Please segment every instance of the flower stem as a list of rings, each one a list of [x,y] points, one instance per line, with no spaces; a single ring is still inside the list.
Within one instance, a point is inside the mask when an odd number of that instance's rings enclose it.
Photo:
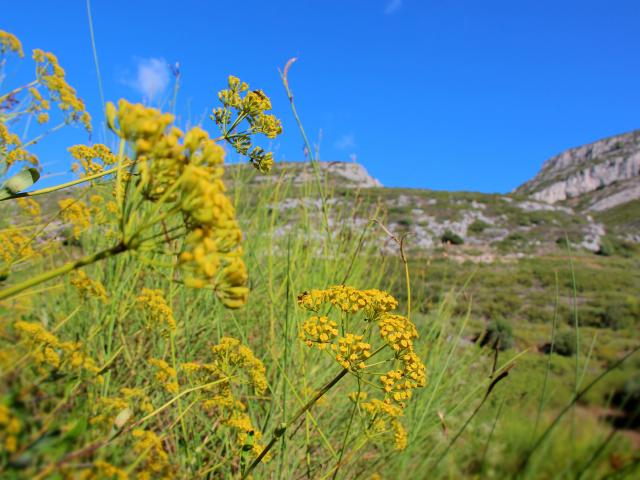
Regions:
[[[23,197],[30,197],[49,193],[79,184],[99,178],[107,175],[113,173],[119,169],[116,167],[93,175],[80,178],[76,180],[50,187],[28,192],[23,192],[12,195],[8,197],[0,198],[0,202],[3,201]],[[129,162],[122,166],[126,167],[130,165],[134,162]]]
[[[349,371],[348,369],[342,369],[335,377],[319,390],[313,398],[309,402],[299,409],[287,423],[284,423],[276,429],[270,441],[242,475],[242,480],[246,479],[278,441],[280,437],[282,437],[288,428],[290,427],[305,413],[328,391],[340,381]]]
[[[35,276],[17,284],[0,291],[0,300],[6,299],[34,286],[83,267],[118,254],[128,250],[128,246],[121,242],[116,245],[108,249],[99,252],[76,261],[68,263],[58,268]]]

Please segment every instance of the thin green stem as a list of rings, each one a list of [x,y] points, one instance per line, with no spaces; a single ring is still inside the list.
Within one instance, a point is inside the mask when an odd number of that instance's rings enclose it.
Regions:
[[[358,402],[354,400],[354,403],[347,428],[344,436],[337,463],[336,464],[332,478],[332,480],[335,480],[341,465],[342,460],[346,447],[349,434],[350,433],[354,417],[358,406]],[[359,398],[361,390],[360,381],[358,381],[357,399]]]
[[[104,94],[101,75],[99,66],[97,50],[95,39],[91,9],[90,0],[86,0],[86,4],[88,20],[90,35],[92,50],[95,66],[99,91],[103,113],[104,116],[105,103],[106,105]],[[104,120],[103,123],[103,132],[106,138],[106,128]]]
[[[290,420],[276,429],[269,443],[264,448],[255,460],[251,464],[242,475],[242,480],[246,479],[273,447],[277,443],[279,439],[286,431],[290,427],[305,413],[327,392],[343,378],[349,371],[348,369],[342,369],[335,377],[319,390],[313,398],[296,412]]]
[[[552,326],[551,340],[547,363],[540,400],[533,432],[534,438],[537,434],[538,428],[545,402],[549,376],[551,371],[552,362],[552,358],[554,350],[559,308],[559,285],[558,274],[556,270],[555,275],[555,299],[554,314]]]
[[[35,137],[31,140],[21,145],[20,148],[27,148],[37,143],[44,138],[49,135],[65,127],[68,124],[65,122],[63,122]]]
[[[6,99],[13,95],[15,95],[25,89],[30,88],[38,84],[40,80],[36,79],[25,85],[16,88],[0,96],[0,103],[4,101]]]
[[[92,175],[80,178],[76,180],[57,185],[55,186],[29,192],[25,192],[17,193],[5,198],[1,198],[0,202],[12,199],[24,197],[29,197],[46,194],[86,182],[94,180],[113,173],[117,171],[119,167],[114,167],[114,168]],[[127,162],[124,166],[130,165],[135,162]]]
[[[325,193],[320,181],[320,171],[318,165],[318,161],[314,158],[313,151],[296,108],[293,95],[290,89],[287,76],[287,68],[285,68],[285,72],[280,75],[289,100],[291,109],[306,147],[311,165],[314,170],[314,174],[317,186],[321,199],[322,210],[324,227],[329,235],[331,235],[328,219],[328,210]]]
[[[128,250],[128,247],[123,243],[120,243],[110,248],[73,262],[70,262],[62,266],[44,273],[37,275],[17,284],[0,291],[0,301],[9,298],[27,289],[63,275],[75,270],[107,258],[111,257]]]

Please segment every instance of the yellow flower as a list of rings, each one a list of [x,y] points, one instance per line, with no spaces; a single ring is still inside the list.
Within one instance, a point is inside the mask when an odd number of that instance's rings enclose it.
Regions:
[[[171,332],[176,331],[176,322],[171,308],[167,303],[164,297],[162,290],[144,288],[141,295],[137,296],[137,303],[139,308],[143,309],[147,313],[147,317],[149,321],[148,328],[157,328],[166,336]]]
[[[41,213],[41,208],[39,203],[35,200],[27,197],[17,198],[17,203],[21,210],[31,216],[35,217],[39,217]]]
[[[245,265],[241,258],[242,252],[241,246],[242,236],[236,217],[235,208],[227,195],[223,179],[224,150],[212,140],[207,132],[197,126],[184,133],[171,125],[175,117],[157,110],[119,100],[118,109],[112,104],[107,104],[107,117],[110,127],[122,138],[132,143],[136,166],[139,170],[137,186],[147,201],[166,204],[165,213],[179,217],[186,232],[178,257],[185,284],[190,287],[212,289],[227,308],[239,308],[246,303],[249,291],[247,287],[248,276]],[[243,88],[241,84],[231,80],[236,89]]]
[[[4,55],[7,52],[12,52],[17,53],[20,58],[23,58],[24,56],[22,45],[19,39],[14,35],[10,33],[0,29],[0,53]]]
[[[344,337],[338,337],[338,345],[332,345],[332,348],[336,353],[335,359],[346,369],[353,370],[365,369],[365,365],[364,361],[368,359],[371,355],[371,346],[369,343],[363,342],[363,335],[355,335],[351,333],[347,333]]]
[[[174,120],[174,116],[169,114],[163,114],[157,109],[146,107],[141,104],[132,104],[123,99],[118,101],[118,108],[116,109],[113,103],[109,102],[106,107],[107,119],[110,128],[122,138],[134,142],[134,147],[137,155],[142,155],[148,152],[152,147],[152,141],[157,139],[164,134],[167,128]]]
[[[26,260],[37,256],[37,252],[33,247],[31,238],[18,230],[8,228],[10,229],[0,230],[0,257],[4,262],[8,264]]]
[[[402,409],[396,406],[391,405],[376,399],[361,404],[360,405],[363,411],[369,414],[371,421],[371,428],[379,434],[392,433],[389,437],[393,439],[396,450],[404,450],[407,445],[407,434],[406,430],[399,419],[403,414]]]
[[[257,358],[249,348],[242,344],[237,339],[230,337],[222,337],[219,344],[210,348],[214,358],[214,365],[225,370],[230,367],[229,375],[233,375],[232,370],[238,368],[249,376],[251,384],[258,394],[262,394],[267,389],[266,370],[263,363]]]
[[[48,365],[57,370],[66,371],[74,371],[83,370],[96,375],[100,370],[92,359],[83,351],[83,345],[79,342],[63,342],[57,336],[45,329],[42,324],[35,322],[18,321],[14,325],[14,327],[21,337],[28,341],[31,353],[37,365],[41,366]]]
[[[17,451],[18,443],[18,436],[22,429],[22,423],[18,417],[16,417],[6,405],[0,403],[0,451],[2,451],[2,446],[9,453],[13,453]]]
[[[165,450],[161,439],[157,434],[149,430],[134,429],[131,434],[135,440],[133,447],[134,453],[143,457],[142,471],[151,474],[151,478],[160,478],[160,476],[167,476],[167,478],[174,478],[170,475],[173,470],[169,456]]]
[[[172,394],[178,393],[180,388],[177,379],[177,373],[175,369],[169,366],[169,365],[165,360],[150,358],[149,363],[157,368],[155,376],[155,380],[161,384],[166,391]]]
[[[100,144],[95,144],[94,146],[80,145],[76,145],[68,148],[73,158],[78,161],[72,164],[72,170],[75,172],[82,169],[81,177],[93,175],[104,171],[105,165],[112,165],[116,163],[116,157],[107,146]]]
[[[376,289],[364,290],[359,290],[351,286],[337,285],[328,288],[324,290],[313,290],[305,292],[298,296],[298,304],[303,308],[309,310],[316,311],[324,304],[329,303],[346,313],[356,313],[363,310],[368,318],[372,318],[382,313],[395,309],[398,303],[394,297],[385,292]]]
[[[405,317],[398,315],[385,314],[379,319],[378,324],[381,336],[386,342],[390,346],[397,351],[413,348],[413,339],[417,338],[418,334],[414,325]]]
[[[79,239],[82,232],[86,230],[90,227],[91,223],[90,211],[85,202],[72,198],[67,198],[59,201],[58,202],[63,220],[68,222],[72,225],[73,235],[76,239]]]
[[[326,348],[332,340],[336,338],[338,334],[337,323],[329,319],[325,316],[312,316],[302,324],[302,327],[299,336],[309,347],[314,346],[320,349]]]
[[[17,162],[24,161],[36,165],[38,164],[38,160],[36,156],[27,151],[22,148],[22,144],[18,136],[10,132],[4,123],[0,122],[0,154],[2,154],[0,159],[8,168]],[[9,147],[14,147],[11,149],[7,148]]]
[[[229,337],[223,337],[218,345],[211,347],[212,359],[210,363],[187,362],[181,365],[181,371],[185,372],[191,379],[201,385],[209,383],[216,383],[202,390],[205,394],[201,405],[210,415],[214,415],[224,425],[235,431],[238,447],[242,449],[250,449],[257,457],[264,447],[258,442],[263,434],[254,426],[243,402],[239,400],[232,390],[243,385],[250,385],[256,394],[260,395],[264,393],[268,387],[265,367],[249,348],[236,339]]]
[[[78,291],[83,297],[96,297],[104,303],[108,301],[107,295],[104,285],[99,281],[90,279],[83,270],[76,270],[72,272],[70,282]]]
[[[58,102],[58,106],[65,114],[65,118],[67,122],[78,122],[82,123],[87,131],[91,131],[90,116],[86,110],[83,100],[78,97],[75,89],[66,82],[64,69],[59,65],[57,57],[51,53],[37,49],[33,51],[33,58],[36,63],[36,73],[39,81],[47,90],[51,99]]]
[[[229,76],[228,83],[229,88],[219,92],[218,96],[223,106],[214,109],[211,117],[219,127],[225,140],[241,155],[248,155],[251,163],[259,170],[264,173],[270,172],[273,162],[273,156],[271,152],[266,152],[260,147],[251,148],[251,135],[263,134],[268,138],[273,139],[282,132],[281,122],[273,115],[264,113],[272,108],[271,101],[262,90],[256,90],[248,91],[250,86],[233,76]],[[249,124],[249,128],[243,132],[236,132],[244,119]]]

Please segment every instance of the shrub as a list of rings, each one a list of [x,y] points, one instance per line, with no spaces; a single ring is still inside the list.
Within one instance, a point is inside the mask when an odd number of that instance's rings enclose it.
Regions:
[[[444,243],[449,243],[453,245],[461,245],[464,243],[464,239],[462,237],[455,233],[449,230],[446,230],[441,237],[441,242]]]
[[[468,228],[468,232],[470,232],[474,234],[480,234],[486,229],[490,227],[490,224],[479,219],[478,219],[471,223]]]
[[[613,393],[611,401],[613,405],[622,409],[626,414],[626,418],[622,420],[620,427],[637,427],[640,423],[640,376],[636,376],[625,381],[624,385]]]
[[[604,238],[601,243],[599,249],[596,253],[599,255],[604,256],[611,256],[615,254],[615,249],[612,242],[607,238]]]
[[[640,250],[637,244],[612,236],[604,236],[599,249],[596,253],[602,256],[610,256],[617,255],[626,258],[633,258]]]
[[[575,352],[575,346],[576,338],[574,332],[571,330],[567,330],[557,334],[555,339],[554,348],[554,352],[562,356],[573,356]]]
[[[506,319],[498,317],[490,322],[487,327],[486,331],[480,343],[483,346],[492,346],[497,345],[497,348],[501,351],[507,350],[513,347],[515,343],[514,341],[512,325]]]

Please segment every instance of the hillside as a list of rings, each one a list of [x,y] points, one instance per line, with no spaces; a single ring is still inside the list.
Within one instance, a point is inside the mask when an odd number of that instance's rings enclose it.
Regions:
[[[640,188],[637,176],[626,178],[626,170],[615,180],[611,172],[609,187],[586,192],[580,196],[552,203],[543,195],[545,183],[567,172],[549,161],[538,176],[512,194],[503,195],[474,192],[451,192],[422,189],[386,188],[368,174],[364,167],[355,163],[327,162],[319,163],[325,190],[331,194],[327,206],[330,222],[347,221],[357,230],[375,215],[392,231],[407,235],[407,248],[415,254],[424,255],[446,243],[457,245],[454,255],[475,261],[491,262],[499,255],[506,258],[545,253],[564,248],[567,236],[574,248],[600,253],[603,243],[637,243],[640,239],[640,231],[633,215],[610,214],[614,211],[627,212],[621,201],[627,202],[634,188]],[[310,163],[279,163],[270,177],[243,168],[233,167],[230,176],[239,175],[250,184],[286,183],[291,188],[277,205],[273,205],[295,223],[298,209],[321,204],[315,192],[306,187],[314,176]],[[624,136],[625,141],[604,142],[608,145],[617,143],[627,145],[616,150],[625,152],[627,164],[640,158],[640,131]],[[340,215],[355,199],[359,206],[357,215],[340,221]],[[578,172],[577,153],[564,153],[555,158],[573,158],[572,169]],[[587,151],[586,146],[571,151]],[[585,202],[598,208],[585,208]]]

